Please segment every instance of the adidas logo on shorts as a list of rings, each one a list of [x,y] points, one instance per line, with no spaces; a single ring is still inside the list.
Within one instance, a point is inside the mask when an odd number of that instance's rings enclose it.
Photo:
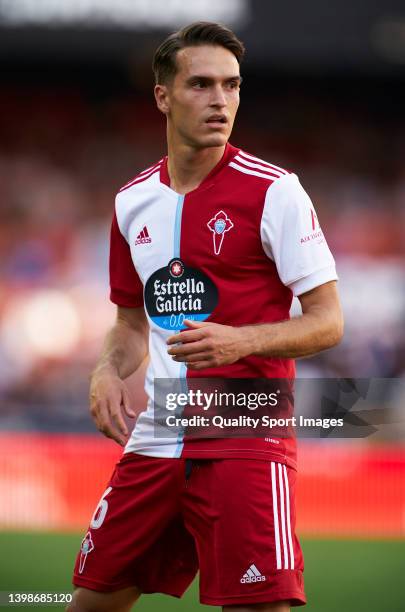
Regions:
[[[252,563],[246,572],[240,580],[241,583],[252,583],[264,581],[266,580],[266,577],[262,575],[255,565],[253,564]]]

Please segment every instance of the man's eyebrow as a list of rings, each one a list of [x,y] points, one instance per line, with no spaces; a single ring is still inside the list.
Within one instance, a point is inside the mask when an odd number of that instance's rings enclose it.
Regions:
[[[187,80],[187,82],[197,81],[198,80],[203,81],[209,83],[214,81],[217,80],[213,78],[206,75],[201,75],[195,74],[197,75],[191,75]],[[243,78],[239,75],[233,75],[235,76],[224,77],[226,78],[220,80],[227,81],[238,81],[240,85],[240,83],[242,83]]]

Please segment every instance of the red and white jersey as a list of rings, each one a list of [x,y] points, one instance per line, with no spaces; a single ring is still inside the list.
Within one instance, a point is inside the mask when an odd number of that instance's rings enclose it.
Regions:
[[[180,433],[177,439],[156,437],[153,419],[154,379],[225,378],[295,378],[294,360],[250,356],[230,365],[198,371],[188,370],[184,363],[174,362],[167,352],[167,338],[182,328],[184,318],[237,326],[274,322],[288,319],[292,298],[337,278],[334,260],[321,229],[312,203],[295,174],[260,159],[228,144],[221,160],[197,188],[183,196],[171,189],[166,157],[123,186],[117,196],[111,235],[110,267],[111,299],[115,304],[126,307],[145,307],[150,327],[149,344],[150,359],[145,385],[149,400],[147,408],[140,414],[126,450],[152,456],[201,458],[226,457],[254,457],[275,460],[295,467],[295,439],[241,438],[187,440]]]

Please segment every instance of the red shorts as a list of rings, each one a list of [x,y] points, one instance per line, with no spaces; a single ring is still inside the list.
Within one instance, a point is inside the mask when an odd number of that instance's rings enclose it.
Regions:
[[[111,591],[135,585],[144,593],[163,593],[180,597],[200,570],[200,603],[219,606],[271,602],[289,600],[293,606],[306,604],[303,582],[303,556],[295,531],[295,470],[278,463],[251,459],[216,459],[194,460],[158,458],[126,453],[117,465],[107,489],[97,508],[76,560],[73,584],[98,591]]]

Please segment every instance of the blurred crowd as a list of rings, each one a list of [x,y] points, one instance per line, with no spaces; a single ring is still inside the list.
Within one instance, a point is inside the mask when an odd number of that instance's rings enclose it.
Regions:
[[[109,303],[107,270],[110,224],[115,193],[122,184],[165,154],[165,125],[150,96],[126,92],[112,96],[84,95],[79,88],[13,86],[2,90],[0,107],[0,429],[32,428],[86,430],[92,427],[87,414],[87,380],[106,330],[114,318],[114,307]],[[331,249],[337,261],[340,291],[346,318],[346,334],[339,347],[298,363],[299,377],[354,377],[397,378],[405,375],[405,126],[393,130],[389,124],[368,121],[361,108],[346,108],[340,112],[307,96],[284,97],[280,94],[272,100],[270,96],[250,97],[243,107],[231,142],[262,158],[295,171],[312,198]],[[134,401],[141,407],[144,398],[139,375],[133,382]],[[401,411],[405,397],[394,397],[395,410]],[[299,312],[295,301],[292,313]]]

